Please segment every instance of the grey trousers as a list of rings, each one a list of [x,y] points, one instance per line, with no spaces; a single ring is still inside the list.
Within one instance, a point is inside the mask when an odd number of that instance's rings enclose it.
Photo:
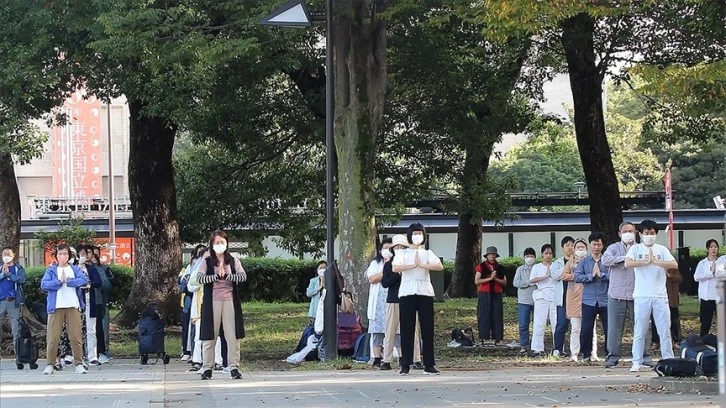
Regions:
[[[0,328],[6,316],[10,321],[11,330],[13,339],[13,351],[19,335],[19,328],[20,308],[16,305],[14,300],[10,301],[2,300],[4,301],[0,301]]]
[[[617,362],[622,357],[622,353],[621,349],[626,317],[629,319],[631,327],[634,325],[634,300],[627,300],[615,299],[608,297],[607,321],[608,325],[607,338],[607,347],[608,353],[607,360]],[[643,355],[643,360],[649,360],[649,355],[646,350]]]

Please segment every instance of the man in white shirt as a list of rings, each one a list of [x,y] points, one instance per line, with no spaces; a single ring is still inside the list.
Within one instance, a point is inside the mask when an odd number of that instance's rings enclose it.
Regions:
[[[553,345],[554,343],[554,334],[557,323],[557,311],[555,297],[556,280],[552,278],[552,259],[554,250],[551,244],[546,244],[541,247],[542,262],[533,266],[530,275],[530,284],[536,285],[537,289],[533,291],[534,311],[533,334],[531,342],[531,350],[536,358],[544,355],[544,338],[546,322],[548,318],[553,335]]]
[[[635,321],[634,326],[634,335],[632,351],[633,356],[631,372],[636,372],[640,371],[650,316],[652,315],[660,338],[661,354],[664,359],[674,357],[670,332],[670,312],[666,287],[667,269],[678,267],[676,260],[667,248],[655,243],[658,230],[657,224],[651,220],[643,220],[638,228],[642,243],[631,246],[626,255],[625,262],[625,268],[634,268],[635,279],[633,296]]]

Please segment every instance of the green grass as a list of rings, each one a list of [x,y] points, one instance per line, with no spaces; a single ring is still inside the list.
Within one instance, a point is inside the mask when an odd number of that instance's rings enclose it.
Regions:
[[[307,311],[309,305],[297,303],[263,303],[256,302],[243,304],[247,337],[241,343],[241,355],[244,368],[268,370],[283,369],[303,370],[340,368],[351,361],[344,360],[322,363],[309,363],[296,367],[288,364],[283,361],[293,350],[297,344],[301,332],[308,322]],[[537,360],[517,356],[517,351],[504,348],[450,349],[445,346],[450,340],[450,330],[459,327],[473,327],[476,337],[476,299],[454,299],[435,304],[435,337],[437,364],[442,367],[477,368],[493,364],[539,364],[555,361],[547,358]],[[133,331],[111,331],[111,353],[115,356],[137,357],[137,343]],[[697,297],[681,296],[680,313],[683,334],[699,331],[698,315],[699,303]],[[504,299],[505,335],[505,343],[518,339],[518,330],[516,308],[516,297]],[[180,327],[168,327],[165,346],[166,351],[174,357],[178,357],[180,347]],[[626,326],[626,331],[624,336],[625,350],[629,350],[632,333]],[[552,348],[547,339],[552,339],[548,328],[545,337],[548,348]],[[604,348],[600,347],[600,356],[604,356]],[[352,365],[360,368],[364,365]]]

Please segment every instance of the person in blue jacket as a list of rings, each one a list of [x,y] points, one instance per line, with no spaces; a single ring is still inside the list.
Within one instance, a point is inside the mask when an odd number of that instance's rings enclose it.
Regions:
[[[76,367],[76,373],[83,374],[87,372],[82,361],[82,337],[81,324],[82,318],[81,313],[85,306],[82,288],[89,286],[89,280],[77,266],[69,264],[70,247],[65,244],[61,244],[56,247],[54,255],[58,263],[50,266],[45,272],[40,285],[41,289],[47,293],[47,311],[48,315],[47,334],[47,365],[42,374],[48,375],[54,372],[61,332],[64,322],[66,325]]]
[[[22,286],[25,281],[26,276],[24,268],[19,264],[15,262],[15,253],[13,247],[7,246],[2,249],[2,266],[0,269],[0,327],[7,316],[10,321],[11,330],[13,339],[13,345],[17,344],[19,332],[19,323],[21,306],[24,301]]]

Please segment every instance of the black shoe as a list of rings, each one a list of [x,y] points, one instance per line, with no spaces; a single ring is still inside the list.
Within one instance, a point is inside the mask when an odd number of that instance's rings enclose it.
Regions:
[[[201,370],[202,364],[197,363],[193,363],[191,368],[189,370],[190,372],[194,372],[199,371],[200,368]]]
[[[607,368],[611,368],[617,365],[618,365],[619,361],[617,360],[609,359],[605,362],[604,367]]]
[[[242,375],[239,371],[238,369],[232,369],[230,372],[230,377],[233,379],[242,379]]]
[[[215,364],[214,369],[216,371],[221,371],[225,368],[223,366],[219,364]]]
[[[385,362],[381,364],[379,369],[382,370],[392,370],[391,364],[389,363],[385,363]]]
[[[441,372],[434,366],[424,367],[424,374],[433,375],[439,374]]]
[[[399,374],[402,375],[408,375],[410,371],[410,366],[401,366],[400,369]]]
[[[373,367],[380,367],[381,365],[381,358],[375,358],[372,364]]]
[[[424,365],[420,362],[416,362],[412,367],[414,369],[418,370],[422,370],[424,369]]]
[[[539,358],[544,357],[545,353],[543,352],[534,352],[532,355],[533,358]]]
[[[201,379],[204,380],[210,380],[212,377],[212,370],[205,370],[203,374],[201,375]]]

